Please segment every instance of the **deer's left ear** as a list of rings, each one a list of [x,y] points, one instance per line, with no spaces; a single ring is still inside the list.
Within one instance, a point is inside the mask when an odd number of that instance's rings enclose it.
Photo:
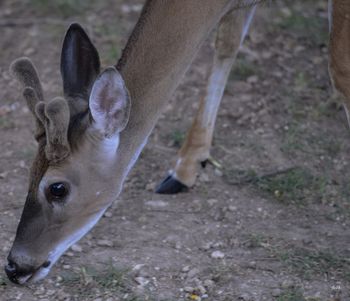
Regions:
[[[130,102],[128,90],[126,89],[123,78],[117,70],[113,67],[109,67],[103,71],[94,83],[91,92],[89,102],[90,111],[93,119],[93,126],[96,128],[107,137],[110,137],[117,133],[122,131],[126,126],[129,118],[130,110]]]

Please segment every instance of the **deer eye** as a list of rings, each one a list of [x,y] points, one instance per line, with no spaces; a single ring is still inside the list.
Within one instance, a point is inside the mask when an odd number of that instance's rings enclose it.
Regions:
[[[55,183],[54,183],[49,186],[46,192],[47,199],[50,201],[56,201],[64,199],[67,195],[69,191],[69,187],[67,183],[59,182]]]

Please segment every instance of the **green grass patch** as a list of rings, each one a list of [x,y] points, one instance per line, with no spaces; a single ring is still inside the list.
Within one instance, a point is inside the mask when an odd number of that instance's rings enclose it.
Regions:
[[[299,288],[297,288],[291,287],[293,288],[289,288],[282,292],[282,294],[275,300],[280,301],[306,301],[305,296],[304,298],[303,294]]]
[[[179,148],[183,143],[185,139],[185,133],[181,131],[176,129],[170,135],[169,139],[170,139],[173,146]]]
[[[295,168],[286,171],[285,173],[277,174],[274,176],[268,176],[257,178],[255,185],[261,190],[270,194],[276,199],[284,203],[291,203],[289,202],[300,203],[309,197],[313,198],[317,195],[318,197],[324,193],[325,179],[313,176],[310,172],[305,169],[299,168]]]
[[[301,38],[306,39],[312,43],[318,45],[328,44],[328,25],[326,19],[315,16],[304,15],[301,11],[292,11],[292,14],[289,16],[282,16],[277,23],[277,26],[294,34]]]
[[[129,286],[127,282],[127,271],[117,268],[112,265],[108,265],[105,270],[99,271],[91,267],[82,267],[79,271],[75,272],[67,272],[62,275],[62,283],[69,288],[72,294],[77,294],[85,299],[96,298],[96,293],[102,296],[106,296],[110,294],[118,294],[122,295],[130,292]],[[132,300],[136,301],[135,297],[132,296],[128,301]]]
[[[306,199],[310,199],[313,200],[322,198],[325,192],[327,183],[326,178],[313,176],[308,170],[303,168],[296,167],[260,175],[253,170],[224,169],[224,178],[227,183],[234,185],[238,185],[251,184],[260,190],[271,195],[277,200],[283,203],[290,203],[303,204]]]
[[[79,0],[32,0],[30,3],[35,6],[36,9],[41,11],[44,13],[49,13],[54,12],[54,13],[64,17],[67,17],[75,15],[82,14],[86,9],[92,2],[93,1]]]
[[[257,66],[248,60],[242,55],[238,55],[237,59],[235,61],[233,68],[230,73],[229,79],[231,80],[235,80],[244,81],[249,77],[257,74]]]
[[[284,249],[278,248],[271,252],[292,272],[305,279],[311,279],[316,276],[336,277],[350,281],[350,261],[348,256],[341,255],[332,250],[325,251],[313,250],[302,248],[288,248]]]
[[[14,121],[11,117],[15,118],[14,117],[10,115],[11,116],[3,115],[5,116],[0,116],[0,129],[4,129],[4,130],[16,128],[14,127],[16,126]]]
[[[261,234],[257,233],[249,233],[243,243],[244,246],[254,249],[255,248],[266,247],[264,246],[268,245],[268,241],[269,239],[265,236]]]

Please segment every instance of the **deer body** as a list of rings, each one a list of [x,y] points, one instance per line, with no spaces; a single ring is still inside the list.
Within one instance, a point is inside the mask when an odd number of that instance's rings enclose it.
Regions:
[[[158,188],[159,193],[173,193],[194,184],[198,164],[208,159],[217,111],[229,73],[254,13],[254,7],[242,12],[232,10],[235,6],[254,4],[254,0],[203,0],[199,1],[177,0],[150,0],[146,3],[140,18],[117,65],[106,69],[100,74],[99,58],[96,50],[85,33],[79,25],[73,24],[68,30],[62,47],[61,68],[64,90],[64,98],[57,98],[46,103],[35,69],[27,59],[21,59],[12,64],[12,71],[25,86],[24,96],[31,111],[35,117],[37,126],[38,153],[31,168],[29,191],[14,243],[8,258],[9,262],[5,269],[12,282],[21,283],[38,280],[46,276],[52,266],[67,249],[89,231],[119,194],[126,176],[137,159],[162,110],[208,34],[220,22],[216,43],[214,60],[205,95],[201,100],[198,112],[185,142],[179,153],[179,158],[176,166],[170,175]],[[350,42],[350,27],[349,23],[350,5],[346,0],[335,0],[333,6],[333,19],[331,37],[331,71],[336,87],[350,100],[350,92],[347,85],[350,79],[350,53],[347,46]]]

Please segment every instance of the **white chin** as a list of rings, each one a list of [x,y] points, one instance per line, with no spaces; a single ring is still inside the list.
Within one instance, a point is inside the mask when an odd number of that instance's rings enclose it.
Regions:
[[[50,268],[49,267],[47,268],[42,267],[40,268],[29,278],[29,282],[36,282],[46,277],[49,272],[50,272]]]
[[[40,268],[32,274],[27,275],[22,277],[18,279],[18,283],[21,284],[36,282],[42,279],[47,276],[47,275],[50,271],[50,268],[46,268],[42,267]]]

